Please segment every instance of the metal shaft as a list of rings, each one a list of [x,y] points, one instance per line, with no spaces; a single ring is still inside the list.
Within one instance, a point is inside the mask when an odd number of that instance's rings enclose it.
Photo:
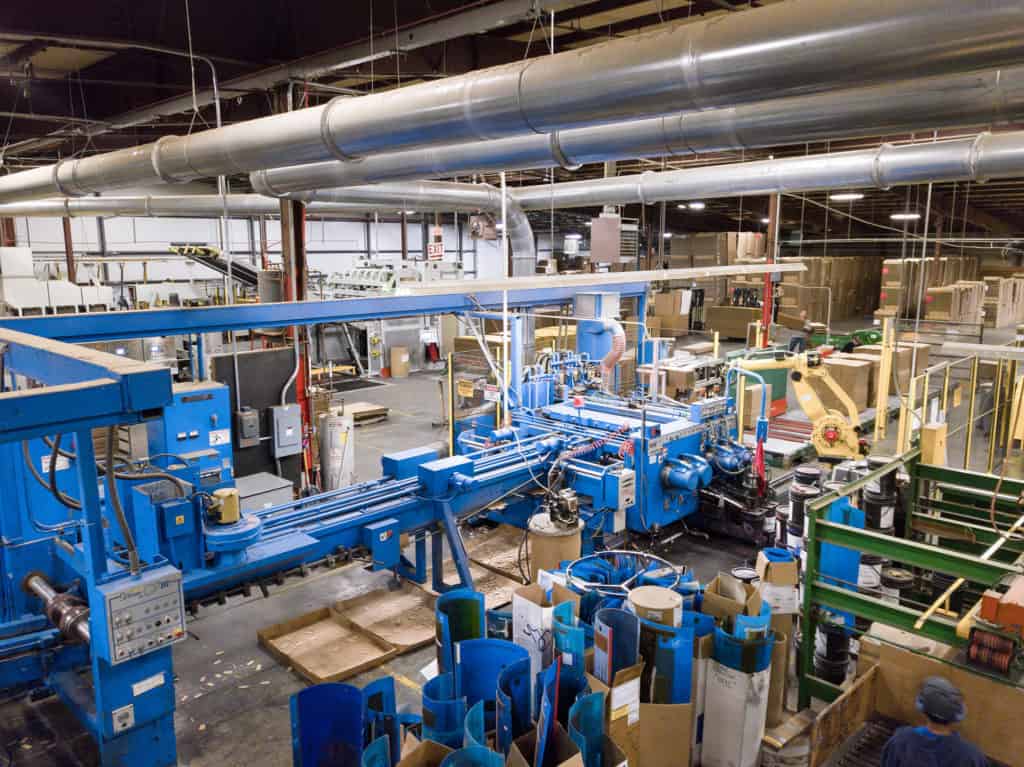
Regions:
[[[33,574],[25,579],[24,586],[25,590],[39,598],[50,621],[67,637],[80,640],[86,643],[90,643],[89,609],[81,600],[69,594],[58,592],[43,575]]]

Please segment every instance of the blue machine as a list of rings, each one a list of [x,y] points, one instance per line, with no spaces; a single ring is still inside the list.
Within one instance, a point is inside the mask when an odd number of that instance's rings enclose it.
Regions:
[[[503,499],[502,521],[523,526],[539,511],[584,519],[587,547],[632,533],[649,534],[708,510],[705,495],[715,485],[750,473],[751,452],[732,441],[731,408],[725,399],[710,399],[694,405],[627,399],[599,391],[595,358],[610,345],[608,325],[597,321],[584,335],[585,351],[546,355],[541,365],[522,364],[522,317],[513,317],[509,424],[499,427],[461,424],[456,455],[444,457],[423,447],[384,456],[381,478],[234,517],[215,513],[235,486],[231,460],[230,405],[225,387],[208,382],[172,387],[169,370],[10,329],[75,340],[182,333],[455,311],[471,312],[501,303],[500,293],[480,293],[472,303],[463,294],[419,296],[372,304],[365,300],[123,313],[127,320],[106,315],[0,321],[1,384],[18,388],[0,394],[0,455],[4,459],[0,487],[0,594],[0,689],[49,687],[62,697],[99,743],[103,766],[162,767],[176,764],[171,646],[183,638],[188,608],[318,561],[334,562],[355,552],[367,554],[373,566],[422,583],[427,578],[428,544],[434,590],[473,586],[458,524]],[[149,444],[146,461],[125,462],[113,447],[96,453],[93,430],[114,440],[110,427],[144,423]],[[564,303],[572,294],[564,288],[509,291],[510,306]],[[460,583],[443,583],[444,538],[450,548]],[[625,295],[644,295],[645,284],[608,285]],[[408,557],[399,544],[403,533],[412,541]]]

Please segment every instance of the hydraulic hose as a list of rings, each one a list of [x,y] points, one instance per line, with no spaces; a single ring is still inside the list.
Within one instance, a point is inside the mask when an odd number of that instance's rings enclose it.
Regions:
[[[132,532],[129,526],[121,503],[117,486],[116,472],[110,471],[106,474],[109,500],[126,546],[128,548],[129,568],[133,576],[139,572],[140,566],[137,546]],[[107,433],[106,456],[106,466],[113,466],[114,454],[114,441],[116,426],[109,426]],[[60,435],[58,434],[55,441],[55,446],[59,445]],[[51,461],[51,472],[54,467]]]

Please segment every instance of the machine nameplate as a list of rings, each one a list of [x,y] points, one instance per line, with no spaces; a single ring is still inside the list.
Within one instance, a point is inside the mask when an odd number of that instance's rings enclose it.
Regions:
[[[133,697],[138,697],[146,693],[163,685],[165,681],[165,676],[163,672],[157,674],[133,684],[132,689]]]

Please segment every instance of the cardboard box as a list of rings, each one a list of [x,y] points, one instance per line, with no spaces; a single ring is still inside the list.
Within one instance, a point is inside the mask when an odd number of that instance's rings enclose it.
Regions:
[[[557,583],[552,585],[552,599],[548,600],[545,590],[538,584],[534,583],[517,589],[512,596],[513,641],[528,651],[531,663],[531,680],[551,663],[553,651],[552,626],[554,606],[569,600],[578,606],[578,596]],[[578,612],[578,608],[574,606],[574,614]]]
[[[653,704],[640,702],[640,679],[643,669],[643,662],[617,673],[610,688],[591,674],[586,675],[592,691],[605,693],[608,698],[607,719],[607,733],[626,756],[629,767],[685,767],[690,764],[694,725],[694,704]]]
[[[800,606],[797,601],[797,588],[799,584],[799,559],[788,562],[774,562],[768,559],[762,550],[758,555],[755,567],[759,577],[759,590],[762,600],[771,606],[773,618],[776,614],[783,615],[791,615],[798,612]]]
[[[765,385],[759,384],[749,384],[744,387],[743,413],[744,427],[747,429],[754,429],[760,416],[762,402],[765,396]],[[770,385],[768,389],[770,393]]]
[[[863,411],[869,406],[868,397],[869,380],[872,363],[867,361],[828,357],[822,362],[830,376],[853,401],[858,413]],[[846,408],[828,385],[819,379],[809,379],[825,407],[846,414]]]
[[[442,744],[429,740],[415,742],[409,747],[414,738],[407,737],[403,747],[402,757],[396,767],[440,767],[441,762],[454,750]]]
[[[721,338],[746,339],[748,325],[760,319],[762,315],[762,309],[754,307],[720,306],[705,307],[705,326],[713,331],[718,331]]]
[[[554,721],[546,744],[543,764],[534,765],[537,743],[538,730],[534,729],[514,740],[506,761],[506,767],[583,767],[583,760],[579,749],[559,722]]]
[[[701,766],[706,767],[758,767],[761,744],[765,731],[771,672],[770,668],[754,673],[746,673],[712,660],[708,676]]]
[[[901,391],[906,392],[909,385],[911,361],[911,348],[902,344],[893,349],[893,366]],[[881,345],[864,345],[857,348],[857,355],[867,354],[880,359],[882,351]],[[895,393],[891,384],[888,391]]]
[[[695,342],[679,347],[680,351],[685,351],[695,356],[710,355],[713,351],[714,346],[712,342]]]
[[[721,573],[707,585],[704,592],[701,611],[721,621],[728,621],[740,614],[752,616],[759,615],[762,607],[762,599],[756,587],[744,583],[730,574]]]
[[[856,350],[852,353],[834,355],[838,359],[846,359],[866,362],[870,364],[867,386],[867,406],[870,408],[875,407],[877,391],[877,381],[880,365],[880,357],[867,354],[859,354]]]
[[[410,356],[408,348],[403,346],[395,346],[390,348],[390,362],[391,376],[394,378],[401,378],[408,377],[410,370]]]
[[[968,715],[958,727],[961,736],[981,749],[990,758],[1006,764],[1019,764],[1024,748],[1024,729],[1020,725],[1020,712],[1024,710],[1024,691],[970,670],[932,657],[883,643],[879,648],[879,662],[863,674],[830,705],[820,712],[811,729],[811,767],[821,767],[863,723],[879,715],[912,725],[924,724],[924,716],[916,710],[915,699],[923,681],[930,676],[944,676],[962,691]]]

